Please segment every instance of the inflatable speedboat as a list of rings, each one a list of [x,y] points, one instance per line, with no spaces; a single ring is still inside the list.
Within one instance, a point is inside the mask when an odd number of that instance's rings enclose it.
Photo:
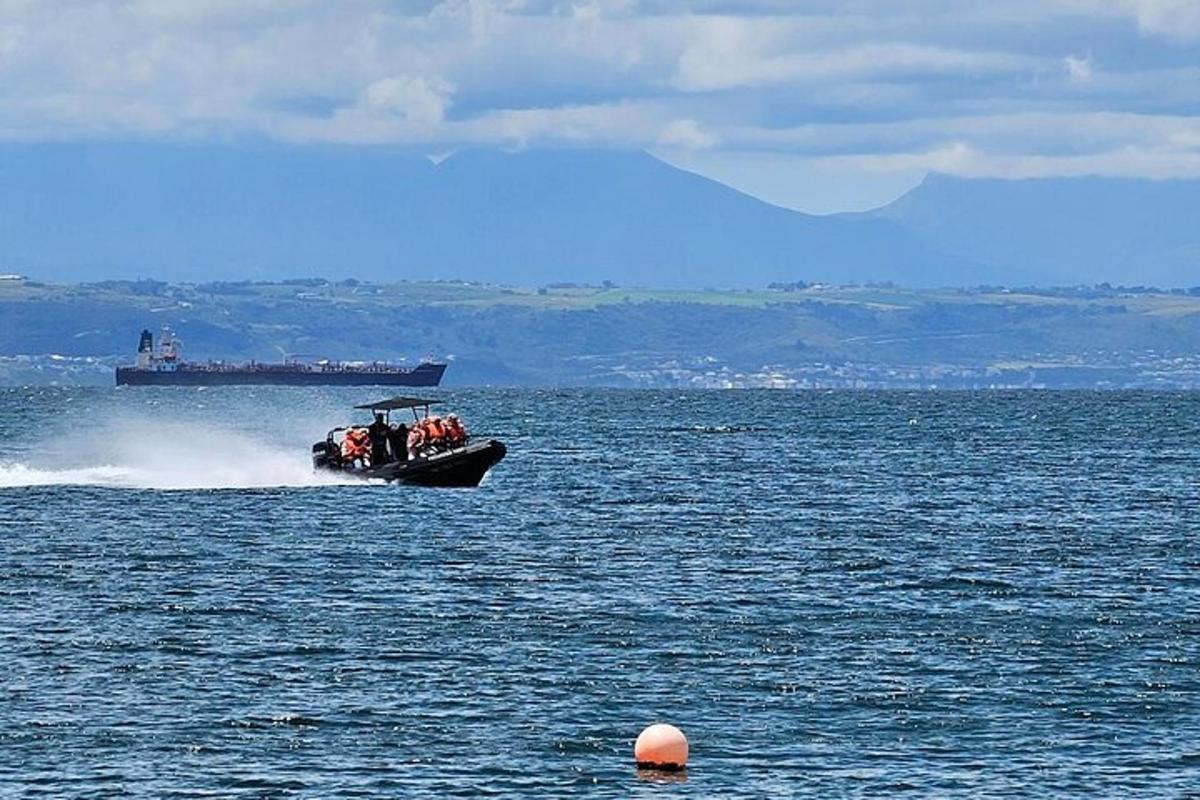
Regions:
[[[430,408],[441,401],[408,397],[395,397],[386,400],[354,407],[372,412],[375,420],[369,425],[333,428],[325,439],[312,445],[313,468],[369,479],[403,482],[427,486],[462,487],[477,487],[488,471],[506,455],[504,444],[494,439],[472,440],[453,414],[445,420],[430,413]],[[392,411],[412,410],[413,418],[411,424],[391,422]]]

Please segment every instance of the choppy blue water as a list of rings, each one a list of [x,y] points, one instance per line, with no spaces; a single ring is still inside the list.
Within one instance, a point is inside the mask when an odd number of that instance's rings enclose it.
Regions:
[[[1200,788],[1200,394],[485,391],[446,393],[475,429],[506,440],[510,454],[479,490],[436,490],[377,485],[321,485],[307,468],[307,446],[365,395],[351,390],[41,390],[0,391],[0,795],[173,797],[766,796],[1183,796]],[[662,781],[633,770],[631,744],[642,726],[665,719],[688,733],[693,757],[685,779]]]

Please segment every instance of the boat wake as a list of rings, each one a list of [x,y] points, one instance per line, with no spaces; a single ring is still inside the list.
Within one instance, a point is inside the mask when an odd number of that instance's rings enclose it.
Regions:
[[[290,448],[249,438],[246,434],[207,427],[172,425],[157,427],[151,440],[141,431],[110,429],[77,447],[73,456],[61,452],[38,459],[0,460],[0,488],[77,485],[135,489],[192,490],[319,486],[361,482],[331,473],[315,474],[303,445]]]
[[[114,465],[102,465],[69,469],[39,469],[20,463],[0,463],[0,489],[43,486],[93,486],[135,489],[182,490],[232,489],[315,486],[363,483],[351,478],[341,478],[335,475],[316,475],[307,465],[301,464],[263,472],[254,472],[223,468],[198,470],[185,473],[162,473],[134,467]]]

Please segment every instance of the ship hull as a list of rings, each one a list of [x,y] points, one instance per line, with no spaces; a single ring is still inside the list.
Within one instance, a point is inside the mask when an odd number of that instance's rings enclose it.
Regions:
[[[135,367],[117,367],[116,372],[116,386],[219,386],[242,385],[307,386],[392,386],[431,387],[438,386],[446,368],[446,364],[422,364],[410,370],[400,371],[339,370],[299,370],[234,368],[218,369],[190,369],[185,367],[174,370],[139,369]]]

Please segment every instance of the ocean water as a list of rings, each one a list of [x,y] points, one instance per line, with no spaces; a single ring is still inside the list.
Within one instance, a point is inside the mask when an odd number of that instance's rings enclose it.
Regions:
[[[477,490],[442,490],[318,480],[308,468],[308,445],[371,391],[291,389],[12,389],[0,394],[0,797],[299,797],[597,796],[602,797],[1184,797],[1200,791],[1200,393],[980,393],[540,391],[441,391],[475,431],[504,439],[510,454]],[[688,734],[693,756],[684,776],[637,772],[630,753],[636,733],[654,721],[672,721]]]

